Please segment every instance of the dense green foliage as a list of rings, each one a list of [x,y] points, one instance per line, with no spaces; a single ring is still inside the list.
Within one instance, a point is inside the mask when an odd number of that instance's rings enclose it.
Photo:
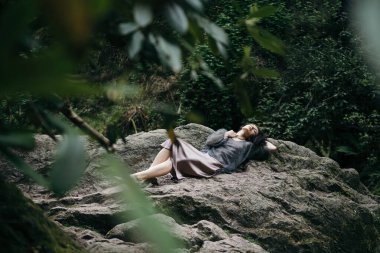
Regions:
[[[233,6],[227,1],[213,1],[210,5],[210,17],[227,30],[231,43],[230,52],[230,61],[224,66],[222,59],[206,56],[210,53],[204,52],[205,58],[209,65],[214,66],[219,78],[227,85],[226,89],[219,89],[207,78],[200,78],[196,81],[186,82],[180,94],[184,112],[193,110],[204,113],[204,123],[214,128],[227,127],[237,127],[245,121],[257,122],[271,137],[294,141],[315,150],[318,154],[330,157],[336,160],[344,167],[353,167],[360,171],[362,179],[376,194],[380,193],[379,172],[380,158],[380,117],[378,104],[379,98],[376,97],[376,80],[363,59],[361,54],[357,36],[350,27],[348,11],[344,1],[265,1],[254,1],[260,5],[274,4],[278,9],[274,16],[264,19],[261,25],[282,39],[287,47],[286,56],[282,58],[268,53],[257,45],[247,32],[242,22],[252,1],[241,1]],[[256,63],[265,67],[277,69],[282,77],[275,79],[261,79],[254,76],[242,84],[236,81],[241,74],[240,61],[243,52],[242,47],[247,45],[251,47]],[[250,117],[239,112],[237,87],[246,91],[255,110]]]
[[[353,167],[359,170],[364,181],[375,193],[380,193],[378,170],[380,163],[379,143],[380,137],[380,116],[377,105],[375,76],[368,69],[359,51],[358,39],[349,26],[349,17],[341,1],[324,1],[317,3],[310,1],[309,3],[301,2],[282,6],[277,14],[290,22],[281,22],[283,28],[281,36],[289,47],[284,70],[281,79],[276,83],[279,88],[274,91],[272,85],[266,85],[262,90],[266,95],[259,103],[258,110],[261,116],[257,117],[274,137],[293,140],[302,145],[309,146],[320,154],[334,158],[344,167]],[[268,26],[273,26],[277,33],[281,32],[279,24],[268,23]],[[289,33],[288,27],[292,28]]]
[[[311,148],[321,155],[332,157],[344,167],[354,167],[360,172],[363,180],[375,192],[380,194],[379,151],[380,136],[379,123],[379,104],[375,88],[376,79],[363,60],[357,36],[351,29],[347,1],[303,1],[297,0],[281,1],[277,0],[235,1],[207,1],[206,15],[226,31],[229,37],[228,60],[224,57],[223,36],[215,36],[215,30],[190,15],[198,9],[181,2],[181,6],[189,17],[189,34],[182,34],[185,23],[183,16],[178,27],[171,17],[154,19],[147,15],[145,20],[133,21],[133,12],[125,6],[116,4],[118,9],[106,5],[107,14],[98,19],[93,39],[84,46],[76,41],[66,40],[65,45],[75,57],[75,70],[90,81],[98,83],[96,87],[105,91],[96,97],[84,99],[71,99],[73,106],[84,119],[114,141],[117,137],[137,131],[166,127],[191,122],[198,122],[214,128],[237,128],[246,121],[257,122],[271,137],[294,141]],[[30,128],[32,123],[37,123],[34,130],[44,131],[35,115],[29,112],[40,108],[57,110],[57,100],[42,101],[33,99],[27,94],[20,97],[3,99],[0,106],[3,117],[0,122],[0,127],[5,129],[7,125]],[[274,14],[257,21],[259,26],[281,38],[287,47],[284,55],[272,45],[263,43],[255,37],[257,30],[248,27],[250,8],[254,4],[265,6],[274,6],[278,9]],[[43,51],[52,41],[45,19],[38,19],[33,24],[35,33],[29,32],[32,42],[26,50],[25,46],[18,49],[27,54]],[[148,39],[152,31],[182,50],[182,55],[177,55],[182,61],[162,58],[163,48]],[[141,22],[141,29],[135,29],[132,22]],[[268,41],[276,42],[275,38],[267,34]],[[155,10],[162,11],[160,6],[153,4]],[[62,63],[56,70],[67,69]],[[263,73],[274,78],[261,78]],[[184,67],[178,72],[178,64]]]

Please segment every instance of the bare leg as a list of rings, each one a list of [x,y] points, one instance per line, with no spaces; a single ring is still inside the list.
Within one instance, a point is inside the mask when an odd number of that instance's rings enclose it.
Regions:
[[[168,174],[171,171],[172,167],[172,163],[170,159],[167,159],[167,160],[163,162],[150,167],[149,169],[139,172],[132,174],[131,176],[136,178],[138,180],[145,180],[161,176]]]
[[[170,159],[171,151],[169,150],[164,148],[160,150],[160,151],[156,156],[153,161],[149,168],[147,170],[135,173],[130,175],[138,180],[145,180],[164,175],[169,173],[171,169],[171,162],[170,165],[170,169],[167,168],[168,164],[162,164],[167,161],[169,161],[170,163],[169,157]],[[167,173],[167,169],[169,170]]]
[[[170,155],[171,155],[171,151],[167,149],[163,148],[164,149],[161,149],[159,153],[158,153],[154,159],[154,160],[150,166],[151,167],[159,164],[164,162],[169,159]]]

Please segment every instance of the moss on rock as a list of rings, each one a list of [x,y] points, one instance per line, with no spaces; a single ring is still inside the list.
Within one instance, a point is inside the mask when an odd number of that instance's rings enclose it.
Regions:
[[[40,208],[30,200],[25,197],[15,186],[5,182],[0,177],[0,243],[2,252],[71,252],[87,252],[74,242],[55,224],[48,219]]]

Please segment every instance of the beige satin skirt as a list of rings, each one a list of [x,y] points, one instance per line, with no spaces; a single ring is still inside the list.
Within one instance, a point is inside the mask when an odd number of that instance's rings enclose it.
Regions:
[[[171,160],[173,165],[172,174],[174,178],[181,179],[185,177],[209,177],[213,176],[218,169],[222,168],[222,164],[214,158],[206,153],[200,151],[190,144],[183,140],[177,139],[173,144],[169,139],[164,142],[160,145],[164,148],[171,150]]]

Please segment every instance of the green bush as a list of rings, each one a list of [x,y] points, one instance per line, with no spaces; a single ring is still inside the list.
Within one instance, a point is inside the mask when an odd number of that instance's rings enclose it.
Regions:
[[[355,167],[360,173],[363,181],[375,192],[379,193],[379,184],[377,171],[380,164],[378,146],[380,134],[379,123],[380,115],[376,106],[376,88],[375,77],[367,67],[361,55],[357,37],[349,27],[347,14],[342,7],[340,2],[322,1],[318,6],[311,2],[302,1],[302,5],[295,3],[293,9],[289,8],[280,9],[283,15],[294,13],[291,18],[286,18],[291,22],[286,25],[294,32],[287,32],[281,33],[288,46],[288,51],[285,67],[282,72],[282,78],[276,82],[278,89],[273,90],[273,84],[269,83],[261,91],[268,95],[261,99],[257,108],[260,113],[257,117],[268,130],[273,137],[292,140],[302,145],[308,146],[322,155],[331,157],[336,160],[344,167]],[[277,32],[279,26],[274,26]]]
[[[200,78],[196,81],[187,82],[181,92],[181,99],[185,112],[193,110],[203,112],[205,116],[205,124],[214,128],[239,126],[243,121],[257,122],[271,137],[290,140],[315,150],[318,154],[330,157],[338,161],[342,167],[354,167],[359,171],[362,179],[371,190],[378,194],[380,193],[380,174],[378,170],[380,165],[378,144],[380,139],[380,116],[377,104],[375,76],[366,65],[359,48],[357,35],[350,28],[346,7],[343,1],[299,1],[260,0],[254,2],[261,6],[274,4],[278,9],[274,16],[264,19],[260,25],[282,39],[287,47],[286,56],[282,58],[269,53],[258,46],[245,31],[242,21],[253,1],[241,1],[233,6],[227,1],[212,1],[209,16],[227,31],[230,37],[230,58],[227,65],[223,65],[221,59],[208,56],[207,52],[202,52],[209,65],[215,68],[217,75],[226,85],[226,89],[220,91],[206,78]],[[251,47],[256,64],[263,67],[274,68],[281,72],[281,77],[277,79],[266,79],[252,78],[243,86],[255,107],[254,116],[247,118],[237,110],[239,102],[234,95],[233,81],[241,74],[239,67],[243,46],[247,45]]]

